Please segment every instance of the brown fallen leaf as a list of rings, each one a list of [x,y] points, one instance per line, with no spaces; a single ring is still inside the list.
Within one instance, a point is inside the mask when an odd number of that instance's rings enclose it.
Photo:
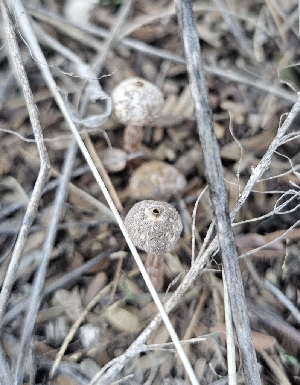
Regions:
[[[253,339],[254,347],[257,352],[259,352],[263,350],[270,350],[274,349],[277,343],[277,339],[272,336],[258,332],[254,331],[250,331]],[[226,336],[226,327],[224,323],[218,323],[211,329],[215,332],[220,332],[220,337],[225,340]],[[236,341],[236,336],[235,338],[235,343]]]
[[[142,326],[137,316],[130,311],[130,307],[128,305],[125,309],[119,305],[121,305],[120,300],[112,305],[108,308],[106,316],[107,320],[112,326],[120,331],[130,333],[135,333],[139,332],[142,328]]]

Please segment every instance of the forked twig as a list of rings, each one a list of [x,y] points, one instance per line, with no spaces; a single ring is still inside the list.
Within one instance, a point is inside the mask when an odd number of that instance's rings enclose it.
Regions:
[[[47,181],[50,169],[50,164],[46,148],[43,141],[43,137],[36,106],[34,100],[23,63],[21,57],[14,30],[5,1],[0,4],[4,22],[4,26],[7,33],[7,42],[10,46],[13,59],[15,63],[18,76],[22,87],[28,110],[33,131],[36,141],[41,163],[40,168],[36,182],[24,216],[23,222],[20,230],[2,288],[0,296],[0,325],[2,322],[10,294],[17,275],[17,271],[24,247],[32,224],[37,212],[38,206],[42,193],[44,187]]]

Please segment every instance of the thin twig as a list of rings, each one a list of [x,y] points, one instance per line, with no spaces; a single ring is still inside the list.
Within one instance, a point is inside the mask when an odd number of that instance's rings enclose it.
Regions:
[[[87,192],[83,190],[75,185],[69,181],[68,188],[69,192],[78,198],[78,200],[85,202],[92,207],[97,210],[103,215],[108,218],[114,220],[112,213],[107,206],[97,199],[95,198]],[[19,154],[24,158],[24,162],[30,160],[30,163],[37,164],[38,160],[35,156],[25,150],[21,149]],[[61,175],[58,170],[53,167],[51,167],[50,171],[50,175],[58,179],[59,179]],[[56,186],[58,181],[55,181]]]
[[[103,296],[108,294],[111,288],[112,284],[112,283],[108,285],[107,285],[101,290],[96,294],[79,316],[72,326],[69,332],[65,338],[64,341],[59,350],[50,372],[50,379],[52,378],[57,368],[60,363],[63,356],[67,348],[69,343],[70,343],[77,331],[79,327],[84,320],[88,314],[96,305]]]
[[[291,383],[288,378],[282,370],[280,370],[280,367],[279,367],[277,362],[273,360],[270,356],[266,351],[262,350],[261,352],[260,350],[260,354],[263,358],[275,376],[276,380],[277,378],[279,382],[281,385],[291,385]]]
[[[4,352],[2,344],[0,344],[0,369],[1,367],[0,374],[0,385],[6,385],[11,384],[11,375],[8,364],[6,361],[5,352]]]
[[[225,317],[226,331],[227,353],[228,379],[228,385],[236,385],[236,363],[235,346],[233,326],[232,317],[227,286],[225,277],[223,269],[222,271],[223,284],[224,292],[224,303]]]
[[[225,22],[235,38],[243,54],[249,57],[253,56],[252,55],[252,50],[248,40],[235,17],[230,14],[231,13],[226,12],[226,7],[223,1],[224,0],[213,0],[217,9],[219,9]]]
[[[57,190],[52,215],[47,234],[44,244],[42,254],[42,260],[35,277],[33,287],[29,308],[25,319],[20,346],[20,352],[18,356],[14,374],[15,382],[16,385],[21,385],[23,382],[24,369],[31,342],[35,321],[42,299],[42,292],[46,277],[46,273],[57,231],[57,226],[60,219],[63,206],[68,192],[67,188],[71,175],[73,165],[77,149],[77,145],[75,140],[72,140],[67,151],[63,168],[60,184]]]
[[[291,313],[292,315],[297,321],[300,325],[300,313],[299,311],[289,299],[276,287],[270,282],[266,280],[263,280],[263,283],[266,289],[272,293]]]
[[[110,254],[117,251],[117,247],[112,247],[88,261],[83,265],[76,269],[75,269],[56,280],[46,287],[45,288],[42,294],[43,298],[53,292],[74,282],[85,273],[92,268],[101,261],[109,257]],[[15,319],[21,313],[25,311],[28,307],[29,301],[25,300],[17,306],[14,307],[8,311],[3,319],[3,326],[7,325]]]
[[[2,322],[9,297],[17,275],[17,271],[24,247],[32,224],[37,212],[39,203],[43,189],[47,181],[50,169],[50,164],[46,148],[43,141],[43,137],[38,115],[37,108],[35,104],[26,73],[21,57],[14,30],[5,1],[1,2],[1,9],[4,21],[4,26],[7,32],[8,39],[7,42],[10,46],[13,58],[15,62],[18,76],[22,87],[28,110],[33,131],[36,141],[41,163],[39,173],[30,199],[25,213],[23,221],[5,278],[0,295],[0,324]]]
[[[76,102],[77,106],[81,100],[80,110],[78,116],[82,119],[84,115],[91,97],[88,92],[91,87],[87,91],[84,96],[84,89],[86,84],[90,85],[95,82],[96,83],[93,89],[99,88],[99,84],[97,80],[98,74],[105,59],[108,52],[107,51],[105,56],[103,53],[98,61],[94,64],[95,68],[94,70],[88,65],[82,61],[79,56],[43,31],[44,30],[34,23],[34,30],[38,33],[39,39],[56,51],[61,53],[65,57],[69,59],[76,66],[78,73],[84,75],[86,78],[83,86],[76,95]],[[119,211],[123,213],[124,210],[121,202],[117,194],[109,176],[105,169],[101,160],[98,155],[93,143],[88,134],[88,129],[83,129],[83,137],[88,150],[116,206]],[[117,30],[116,28],[114,33],[107,43],[110,48],[116,38]],[[125,13],[123,10],[118,17],[121,21],[117,24],[119,29],[121,25],[121,22],[124,23],[125,19]],[[125,9],[126,13],[130,12],[126,3]]]
[[[230,302],[231,310],[234,315],[233,319],[238,341],[245,376],[246,384],[253,385],[257,385],[261,384],[257,361],[252,339],[249,320],[246,306],[245,297],[241,274],[238,263],[238,255],[235,244],[230,218],[228,214],[228,206],[221,160],[217,141],[214,130],[206,85],[198,36],[194,19],[192,4],[191,0],[175,0],[179,24],[181,31],[186,55],[187,65],[190,81],[191,93],[194,100],[198,130],[203,152],[206,176],[209,183],[210,195],[214,211],[225,276]]]
[[[126,21],[132,6],[132,0],[124,0],[122,6],[117,15],[117,17],[113,27],[106,39],[103,49],[102,49],[100,57],[96,59],[92,66],[96,74],[100,75],[100,73],[109,53],[113,48],[119,39],[120,31],[123,26],[125,21]]]

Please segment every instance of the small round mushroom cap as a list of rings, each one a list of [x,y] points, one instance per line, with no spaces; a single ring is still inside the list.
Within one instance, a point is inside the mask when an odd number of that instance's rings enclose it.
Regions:
[[[182,224],[180,216],[176,209],[168,203],[159,201],[149,200],[144,200],[134,205],[128,213],[125,219],[125,226],[135,246],[147,252],[154,253],[158,255],[167,252],[171,251],[179,237],[182,230]]]
[[[101,158],[104,165],[106,169],[109,173],[116,173],[121,171],[125,169],[127,161],[127,155],[125,151],[119,148],[111,147],[112,148],[107,148],[101,151]]]
[[[154,199],[152,198],[168,200],[171,196],[175,196],[183,192],[187,184],[185,176],[178,171],[174,166],[161,161],[154,160],[143,164],[135,170],[130,179],[129,184],[129,188],[130,196],[135,199]]]
[[[115,87],[112,93],[112,99],[114,108],[114,112],[118,120],[125,125],[141,126],[154,123],[160,115],[164,101],[163,96],[159,89],[156,86],[142,78],[134,77],[136,78],[130,78],[123,81]]]

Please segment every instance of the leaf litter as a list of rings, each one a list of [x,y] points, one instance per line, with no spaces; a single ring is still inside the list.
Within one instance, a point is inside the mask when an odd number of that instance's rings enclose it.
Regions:
[[[129,251],[118,227],[102,208],[106,203],[82,156],[78,152],[73,168],[69,195],[64,205],[48,268],[43,298],[32,338],[32,351],[25,370],[24,383],[88,384],[97,371],[122,355],[158,312],[130,254],[117,257],[111,251]],[[298,38],[297,1],[290,0],[282,4],[278,1],[266,2],[227,1],[227,12],[236,22],[229,26],[216,2],[194,1],[195,16],[207,73],[207,79],[214,122],[220,148],[230,208],[234,207],[239,195],[291,108],[297,88]],[[147,162],[158,160],[174,165],[188,180],[182,195],[171,201],[184,219],[184,233],[172,252],[176,259],[167,258],[164,301],[169,298],[191,266],[192,250],[192,219],[194,204],[206,184],[200,147],[186,70],[182,55],[183,50],[173,2],[134,1],[124,27],[103,63],[100,84],[108,96],[120,81],[130,77],[141,77],[156,84],[164,94],[165,104],[162,115],[156,123],[145,127],[140,152],[125,156],[123,146],[124,126],[111,114],[101,128],[92,130],[89,135],[126,213],[137,200],[127,192],[129,180],[136,169]],[[300,379],[300,344],[299,323],[288,306],[299,313],[299,229],[292,227],[299,219],[298,192],[291,180],[299,187],[299,138],[297,117],[289,129],[291,140],[285,140],[273,155],[270,166],[238,213],[234,228],[239,254],[263,247],[240,263],[246,294],[253,338],[264,384],[298,384]],[[2,285],[24,211],[37,177],[39,165],[36,145],[21,139],[33,139],[27,108],[12,75],[14,69],[7,59],[5,43],[0,56],[0,193],[1,221],[0,226],[1,258],[0,277]],[[44,136],[53,139],[46,144],[53,170],[39,204],[38,214],[31,229],[5,316],[2,343],[8,365],[11,369],[17,357],[26,306],[31,296],[34,275],[41,258],[41,251],[51,217],[57,181],[70,139],[70,133],[26,46],[19,40],[21,52],[38,109]],[[184,347],[201,385],[210,384],[227,378],[226,353],[221,265],[221,257],[216,253],[169,316],[181,340],[211,334],[207,339]],[[105,34],[113,29],[121,5],[116,1],[100,2],[94,5],[90,19],[76,25],[62,13],[63,1],[26,2],[26,10],[44,32],[89,64],[94,62],[105,45]],[[162,324],[147,342],[159,345],[151,351],[144,345],[111,381],[122,379],[124,384],[154,384],[183,383],[185,375],[182,365],[170,347],[168,334]],[[48,42],[44,49],[57,83],[68,95],[70,103],[76,107],[75,91],[85,83],[81,72],[74,78],[74,63]],[[208,196],[203,195],[199,203],[195,221],[199,251],[213,217]],[[51,380],[51,369],[58,352],[75,322],[80,319]],[[108,137],[120,166],[110,170],[109,146],[103,131]],[[242,39],[251,50],[250,55],[240,46],[232,28],[237,22]],[[91,118],[103,108],[90,98],[87,116]],[[297,197],[282,210],[274,212],[277,202],[284,203],[292,193]],[[104,258],[85,271],[84,266],[102,253]],[[283,297],[267,289],[266,281],[279,289]],[[243,370],[238,366],[238,383],[243,383]],[[59,286],[47,294],[47,288],[59,281]],[[102,33],[102,37],[89,30],[90,26]],[[234,137],[229,128],[231,120]]]

